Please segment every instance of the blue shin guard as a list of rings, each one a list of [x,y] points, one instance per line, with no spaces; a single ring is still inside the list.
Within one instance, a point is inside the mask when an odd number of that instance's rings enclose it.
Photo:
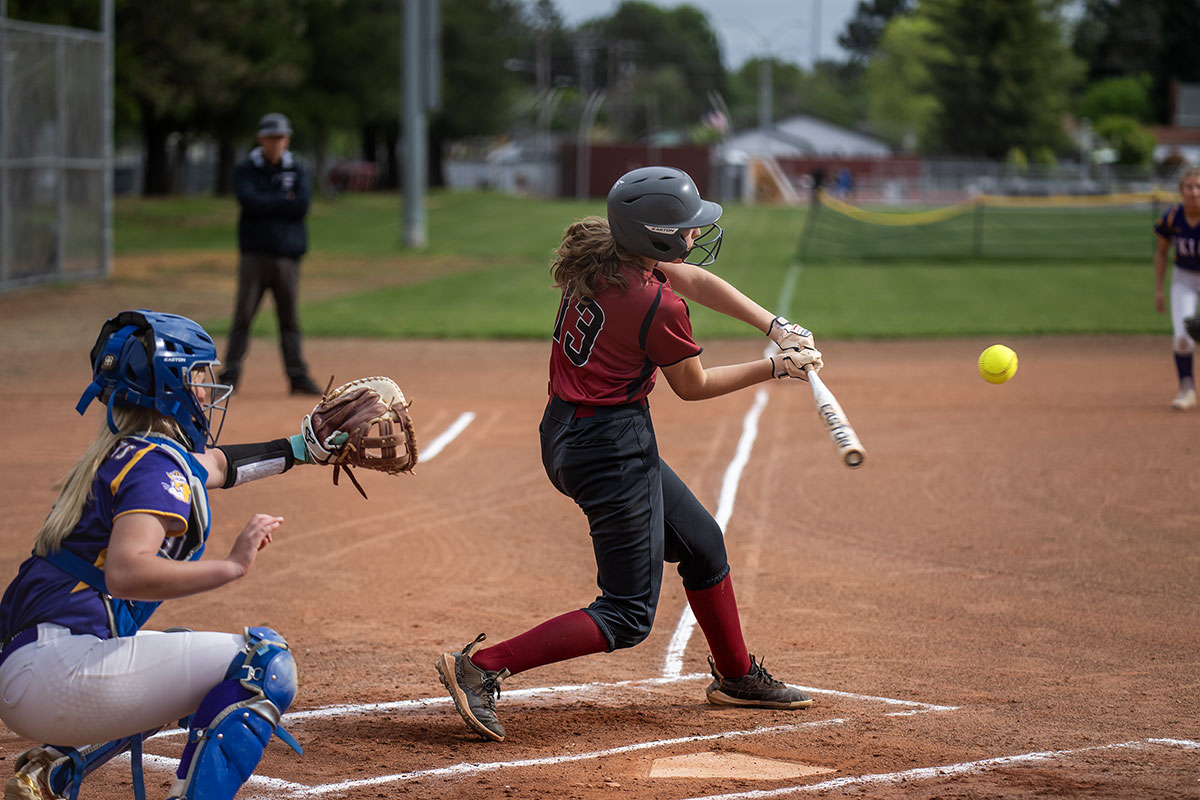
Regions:
[[[224,680],[210,691],[191,718],[188,739],[169,796],[181,800],[231,800],[245,781],[253,774],[272,735],[277,735],[299,753],[299,744],[279,726],[280,718],[293,701],[297,690],[295,662],[283,637],[268,627],[246,628],[247,645],[232,662]]]

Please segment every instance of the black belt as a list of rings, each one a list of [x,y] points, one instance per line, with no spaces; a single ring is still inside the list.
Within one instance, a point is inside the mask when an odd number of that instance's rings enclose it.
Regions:
[[[552,406],[557,414],[564,414],[577,419],[582,418],[601,417],[601,418],[636,409],[643,409],[648,408],[648,402],[646,398],[630,403],[611,405],[590,405],[570,403],[556,396],[552,396],[550,401]]]
[[[38,630],[37,626],[33,626],[20,631],[9,640],[0,653],[0,667],[7,660],[10,655],[14,653],[20,648],[26,645],[37,641],[38,637]]]

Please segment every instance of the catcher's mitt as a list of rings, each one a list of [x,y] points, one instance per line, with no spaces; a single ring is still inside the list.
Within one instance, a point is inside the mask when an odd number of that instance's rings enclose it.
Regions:
[[[1185,329],[1189,336],[1195,341],[1200,342],[1200,312],[1186,317],[1183,321]]]
[[[388,377],[369,377],[355,380],[331,390],[327,387],[321,399],[302,422],[302,433],[311,459],[317,463],[334,465],[333,484],[338,484],[339,470],[344,470],[364,498],[366,494],[349,467],[357,467],[394,474],[411,473],[419,459],[414,428],[408,409],[410,404],[397,384]]]

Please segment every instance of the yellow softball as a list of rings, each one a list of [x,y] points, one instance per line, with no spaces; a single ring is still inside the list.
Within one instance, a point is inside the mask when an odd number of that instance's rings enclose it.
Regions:
[[[1018,361],[1016,353],[1009,347],[999,344],[995,344],[985,349],[979,357],[978,366],[981,377],[990,383],[997,384],[1004,383],[1014,376],[1018,367]]]

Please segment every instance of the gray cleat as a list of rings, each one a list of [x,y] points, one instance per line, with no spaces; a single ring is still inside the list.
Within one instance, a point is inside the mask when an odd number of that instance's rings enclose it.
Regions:
[[[470,728],[486,739],[502,742],[505,738],[505,731],[495,714],[495,702],[500,692],[500,682],[510,675],[509,670],[489,671],[476,666],[469,657],[486,637],[481,633],[474,641],[458,652],[449,652],[442,655],[435,664],[441,680],[449,692],[458,711]]]
[[[708,659],[714,680],[706,690],[708,702],[719,705],[781,709],[806,709],[814,703],[807,694],[772,677],[754,656],[750,655],[751,668],[747,675],[739,678],[726,678],[719,673],[711,655]]]

